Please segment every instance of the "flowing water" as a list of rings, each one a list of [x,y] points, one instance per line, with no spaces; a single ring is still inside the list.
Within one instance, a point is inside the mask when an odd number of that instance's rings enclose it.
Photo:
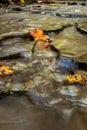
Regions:
[[[6,7],[1,7],[0,10],[0,65],[9,65],[15,71],[12,75],[0,76],[0,91],[1,92],[0,99],[0,130],[27,130],[25,129],[34,130],[86,130],[87,128],[87,11],[86,6],[81,5],[81,3],[74,5],[70,5],[55,3],[57,4],[48,4],[26,5],[22,6],[16,5],[10,5]],[[39,41],[37,44],[27,36],[30,30],[34,29],[39,28],[44,30],[45,34],[49,35],[51,43],[51,48],[41,49],[38,48]],[[85,82],[81,83],[68,83],[66,76],[72,71],[72,67],[76,73],[81,74]]]

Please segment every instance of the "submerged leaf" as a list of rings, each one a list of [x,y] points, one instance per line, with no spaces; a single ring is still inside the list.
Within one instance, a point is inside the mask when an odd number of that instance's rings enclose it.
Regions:
[[[85,82],[84,78],[80,75],[81,74],[75,73],[77,74],[69,75],[66,76],[67,80],[71,83],[77,83],[84,84]]]
[[[0,76],[9,75],[13,73],[15,71],[13,69],[8,66],[0,66]]]
[[[25,0],[21,0],[19,1],[23,4]]]
[[[29,32],[32,37],[33,35],[33,37],[35,41],[40,40],[46,41],[48,37],[47,35],[43,34],[43,30],[36,28],[36,29],[32,31],[33,30],[29,31]]]
[[[50,44],[49,42],[42,42],[37,45],[38,49],[43,49],[51,45]]]

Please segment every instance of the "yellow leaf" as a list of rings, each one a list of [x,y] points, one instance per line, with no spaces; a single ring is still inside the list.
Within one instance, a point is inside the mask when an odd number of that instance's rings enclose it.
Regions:
[[[83,84],[85,81],[81,75],[77,73],[72,75],[67,75],[66,77],[69,82],[72,83],[79,83]]]
[[[14,71],[13,69],[12,69],[8,66],[0,66],[0,76],[12,74]]]
[[[20,1],[23,5],[24,1],[24,0],[20,0]]]

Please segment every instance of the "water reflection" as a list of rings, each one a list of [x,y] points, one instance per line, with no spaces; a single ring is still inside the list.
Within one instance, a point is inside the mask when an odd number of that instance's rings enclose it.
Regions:
[[[33,129],[31,130],[49,130],[47,129],[54,130],[86,130],[87,126],[86,121],[87,123],[87,113],[83,113],[82,111],[76,109],[69,106],[61,106],[61,104],[60,103],[57,107],[55,106],[54,108],[48,107],[38,106],[30,103],[26,96],[19,96],[15,95],[17,96],[5,96],[0,98],[0,129],[5,130],[3,129],[7,130],[11,129],[16,130]]]

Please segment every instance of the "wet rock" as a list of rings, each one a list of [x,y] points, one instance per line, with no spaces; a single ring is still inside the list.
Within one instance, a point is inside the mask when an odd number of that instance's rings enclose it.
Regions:
[[[28,79],[25,83],[25,87],[26,85],[25,91],[29,91],[31,88],[35,87],[34,81],[31,79],[29,81]]]
[[[8,93],[8,88],[4,87],[6,86],[6,84],[3,79],[4,78],[0,78],[0,93]]]
[[[16,62],[14,66],[12,68],[15,70],[20,70],[18,71],[23,70],[27,68],[27,64],[26,64],[22,62]]]
[[[70,6],[66,5],[62,7],[61,5],[59,9],[58,7],[58,10],[54,11],[59,14],[61,15],[59,16],[66,15],[67,18],[67,15],[73,18],[74,17],[77,15],[77,17],[78,15],[80,19],[80,16],[84,16],[82,17],[86,16],[87,18],[86,8],[81,6],[80,7],[79,5],[77,10],[77,6]]]
[[[43,77],[39,76],[35,76],[34,79],[34,83],[37,87],[40,83],[41,84],[45,83],[45,79]]]
[[[35,14],[29,14],[29,15],[26,13],[20,13],[12,15],[12,13],[7,13],[6,17],[5,14],[1,16],[0,15],[1,22],[1,26],[3,26],[2,31],[1,29],[2,33],[14,32],[17,31],[15,32],[20,31],[18,32],[22,31],[22,32],[24,31],[25,32],[30,29],[40,28],[44,30],[52,30],[50,31],[54,30],[52,31],[56,30],[60,30],[64,27],[70,25],[74,24],[73,23],[73,21],[69,19],[64,19],[51,16],[45,15],[47,16],[45,16],[38,14],[37,13],[37,17]],[[6,23],[4,22],[5,20],[6,22]],[[8,17],[9,19],[6,18]],[[19,16],[20,14],[20,18]],[[7,25],[9,26],[6,26]]]
[[[64,95],[73,96],[74,97],[79,95],[79,91],[78,87],[77,87],[73,85],[66,87],[61,87],[63,88],[59,90],[59,94],[60,93]]]
[[[62,100],[61,98],[54,98],[49,101],[49,106],[56,105],[54,104],[58,104],[63,101]]]
[[[60,34],[56,35],[53,37],[53,42],[54,40],[53,44],[56,48],[60,50],[61,55],[69,57],[74,58],[76,61],[81,62],[87,63],[87,54],[86,47],[87,49],[86,45],[87,46],[86,40],[87,40],[85,36],[80,34],[78,33],[80,32],[76,32],[75,28],[71,27],[69,28],[67,28],[63,30]],[[82,44],[83,43],[85,44]]]
[[[72,73],[77,69],[77,65],[75,61],[72,59],[68,57],[60,56],[60,57],[57,62],[58,62],[55,66],[56,70],[58,71],[58,70],[64,73]]]
[[[37,57],[42,59],[47,58],[56,57],[57,55],[57,53],[50,50],[42,49],[44,50],[35,49],[35,51],[34,55],[37,55]]]
[[[84,19],[79,21],[77,26],[77,30],[84,34],[87,34],[87,20]]]
[[[2,50],[0,52],[0,59],[4,59],[9,58],[7,59],[13,58],[17,58],[23,55],[23,54],[21,53],[26,52],[26,48],[25,50],[23,47],[16,45],[18,46],[11,46],[7,47],[6,45],[6,47],[2,47]]]
[[[10,39],[16,37],[14,38],[20,37],[18,38],[22,37],[23,33],[21,32],[8,32],[10,33],[5,33],[0,35],[0,42],[1,42],[6,39]]]
[[[87,10],[85,6],[74,6],[73,5],[78,3],[70,2],[66,1],[65,3],[62,3],[66,5],[62,6],[61,5],[57,3],[49,5],[42,5],[41,8],[37,8],[33,11],[32,9],[31,12],[34,13],[40,13],[40,11],[42,15],[46,14],[49,15],[61,17],[66,18],[78,18],[76,17],[81,18],[86,18],[87,16],[86,10]],[[83,5],[81,2],[80,5]],[[72,7],[71,5],[72,3]],[[78,7],[78,9],[76,8]]]
[[[53,79],[59,83],[63,84],[66,80],[66,75],[59,73],[55,72],[53,75]],[[61,77],[62,77],[62,78],[61,79]]]
[[[21,91],[25,91],[25,85],[22,83],[14,83],[16,84],[12,84],[12,86],[10,86],[11,91],[15,91],[13,92],[18,91],[20,90]]]
[[[46,103],[42,97],[40,95],[30,92],[29,95],[29,99],[31,99],[33,103],[41,105],[45,105]]]
[[[23,11],[25,10],[21,7],[16,5],[11,5],[7,8],[10,9],[11,12],[11,10],[21,12],[19,11]]]

